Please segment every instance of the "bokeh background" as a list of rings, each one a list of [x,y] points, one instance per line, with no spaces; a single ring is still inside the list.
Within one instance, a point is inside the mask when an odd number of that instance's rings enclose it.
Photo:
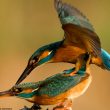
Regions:
[[[63,31],[62,31],[60,23],[57,17],[57,15],[54,9],[53,2],[55,0],[0,0],[0,91],[8,89],[13,86],[13,85],[21,74],[25,67],[29,58],[34,51],[41,46],[55,41],[61,40],[63,36]],[[110,110],[110,72],[108,71],[103,70],[96,66],[92,65],[91,67],[91,71],[93,78],[93,80],[91,85],[86,93],[82,96],[75,100],[73,108],[75,109],[73,110]],[[108,51],[110,54],[110,0],[63,0],[73,5],[81,10],[89,18],[91,22],[94,26],[96,30],[96,31],[100,37],[102,43],[102,47]],[[25,82],[38,81],[47,77],[51,75],[62,71],[65,69],[72,67],[72,65],[70,64],[63,64],[59,63],[57,64],[47,64],[34,70],[30,76],[25,80]],[[15,98],[2,98],[4,99],[0,99],[0,108],[11,108],[14,110],[19,110],[19,108],[21,108],[25,105],[29,106],[33,105],[28,102],[21,99]]]

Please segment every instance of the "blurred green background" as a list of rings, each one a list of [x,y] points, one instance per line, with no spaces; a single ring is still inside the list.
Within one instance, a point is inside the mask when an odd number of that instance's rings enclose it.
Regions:
[[[55,41],[61,40],[63,36],[63,32],[61,28],[61,25],[58,18],[54,8],[53,3],[54,0],[0,0],[0,91],[5,90],[11,87],[15,83],[17,79],[20,75],[25,67],[28,59],[35,50],[41,46]],[[93,81],[90,87],[86,93],[81,97],[76,100],[75,99],[74,106],[73,105],[74,110],[99,110],[97,109],[104,110],[110,110],[110,79],[110,72],[106,71],[103,70],[95,66],[91,66],[92,71],[91,72],[93,77]],[[62,0],[73,5],[82,11],[89,19],[93,25],[102,42],[102,47],[108,51],[110,53],[110,17],[110,0]],[[54,74],[68,68],[72,67],[72,65],[68,64],[55,64],[57,65],[51,64],[47,64],[33,71],[31,75],[24,81],[26,82],[33,81],[37,81],[43,79],[52,74]],[[0,99],[0,108],[4,107],[7,108],[13,108],[13,110],[17,110],[25,105],[33,105],[23,100],[15,98],[3,98],[5,99]],[[55,69],[58,68],[57,70]]]

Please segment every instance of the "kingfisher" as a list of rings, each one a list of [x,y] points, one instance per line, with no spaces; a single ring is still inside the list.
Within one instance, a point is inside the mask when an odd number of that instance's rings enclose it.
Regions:
[[[88,72],[85,73],[86,67],[85,69],[86,64],[86,60],[90,57],[88,57],[89,55],[87,54],[83,54],[82,57],[83,61],[84,61],[83,65],[79,71],[73,76],[71,76],[65,77],[64,74],[66,72],[59,73],[49,77],[42,81],[27,83],[19,84],[14,86],[10,89],[6,91],[2,92],[0,92],[0,98],[5,97],[13,96],[24,99],[32,103],[34,103],[33,107],[35,107],[37,104],[37,107],[39,107],[38,105],[57,105],[52,109],[55,110],[72,110],[72,100],[80,96],[86,91],[90,84],[92,79],[91,74]],[[65,74],[70,74],[75,70],[75,66],[74,68],[68,70],[68,73]]]
[[[83,63],[81,56],[82,55],[85,53],[89,53],[90,55],[86,65],[86,69],[89,65],[90,64],[95,64],[104,69],[110,70],[110,56],[108,52],[103,49],[101,49],[101,45],[100,40],[94,29],[92,25],[89,21],[85,16],[85,15],[80,12],[79,10],[72,6],[68,4],[64,3],[60,0],[54,0],[54,5],[57,12],[62,25],[62,29],[64,30],[64,36],[62,40],[57,42],[52,43],[41,47],[33,53],[28,62],[27,66],[19,78],[16,83],[17,84],[21,83],[31,72],[33,69],[43,64],[49,63],[64,62],[75,64],[76,68],[75,69],[69,76],[72,76],[82,67]],[[67,72],[69,71],[64,71]]]
[[[16,85],[11,89],[7,91],[1,92],[0,93],[0,98],[6,97],[10,97],[14,96],[18,98],[24,99],[32,103],[34,103],[34,106],[39,105],[53,105],[57,104],[57,106],[53,109],[56,110],[72,110],[70,109],[66,109],[69,108],[69,104],[73,103],[72,102],[72,99],[74,99],[78,97],[84,93],[89,86],[89,85],[91,81],[91,76],[88,74],[86,74],[83,78],[81,75],[77,74],[71,77],[65,77],[65,76],[61,74],[57,74],[54,76],[50,77],[43,81],[29,83],[25,83]]]

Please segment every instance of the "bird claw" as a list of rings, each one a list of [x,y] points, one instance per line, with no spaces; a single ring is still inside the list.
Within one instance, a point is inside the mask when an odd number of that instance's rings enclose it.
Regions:
[[[25,108],[19,110],[40,110],[42,108],[38,105],[34,104],[31,108],[29,108],[25,106],[23,107]]]
[[[60,106],[56,106],[58,107],[53,108],[53,110],[70,110],[69,107]]]
[[[68,101],[68,100],[60,104],[53,108],[53,110],[72,110],[72,101]]]
[[[31,108],[30,110],[40,110],[41,109],[40,105],[34,104]]]
[[[72,108],[70,107],[61,107],[53,109],[54,110],[72,110]]]
[[[67,77],[71,76],[69,77],[76,75],[77,72],[75,71],[72,72],[68,74],[66,73],[63,74],[63,76],[69,76]]]
[[[63,76],[67,77],[71,77],[71,75],[69,74],[63,74]]]

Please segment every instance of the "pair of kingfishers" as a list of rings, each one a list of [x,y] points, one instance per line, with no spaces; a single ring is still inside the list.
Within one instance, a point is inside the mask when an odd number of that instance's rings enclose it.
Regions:
[[[85,76],[85,77],[78,73],[84,73],[89,66],[91,64],[95,64],[104,69],[110,70],[110,55],[103,49],[101,49],[101,45],[100,40],[98,36],[95,32],[93,27],[87,18],[80,11],[68,4],[64,3],[60,0],[54,0],[54,4],[56,9],[62,25],[62,29],[64,30],[64,36],[62,40],[54,43],[49,44],[39,48],[30,58],[28,62],[28,64],[26,68],[18,80],[13,88],[7,92],[13,95],[24,98],[24,95],[26,100],[37,103],[41,105],[46,105],[47,103],[52,104],[55,102],[58,103],[57,101],[64,101],[64,99],[66,99],[74,93],[76,89],[73,88],[77,87],[80,88],[83,92],[82,85],[87,85],[89,81],[91,80],[87,81],[86,78],[89,79],[90,75]],[[48,63],[54,63],[56,62],[66,62],[70,63],[75,64],[75,68],[64,71],[65,75],[63,75],[59,74],[58,77],[61,80],[57,80],[57,76],[57,75],[56,75],[45,80],[37,83],[33,83],[31,87],[27,86],[30,84],[26,83],[26,88],[22,87],[19,90],[18,88],[22,85],[18,85],[30,74],[33,69],[43,64]],[[72,86],[68,86],[69,84],[70,79],[73,79]],[[88,82],[81,82],[82,80],[80,79],[85,78],[83,81],[86,81]],[[6,92],[3,92],[1,96],[6,93]],[[77,80],[76,76],[77,77],[79,78]],[[71,90],[72,88],[72,92],[70,92]],[[69,94],[70,95],[66,95],[67,94],[65,93]],[[84,70],[81,69],[84,68]],[[52,81],[55,80],[55,82]],[[62,94],[66,94],[65,95],[63,95]],[[42,84],[43,81],[43,86]],[[80,91],[79,94],[81,93]]]
[[[14,86],[10,89],[8,91],[0,92],[0,97],[8,97],[13,96],[24,99],[30,102],[34,103],[35,104],[31,107],[35,109],[28,109],[31,110],[36,110],[40,109],[38,105],[53,105],[58,104],[52,109],[55,110],[72,110],[72,100],[78,97],[84,93],[89,86],[89,85],[91,82],[91,76],[89,73],[85,73],[86,62],[89,57],[89,55],[88,54],[84,55],[86,54],[82,55],[82,58],[84,62],[83,65],[79,71],[73,76],[71,76],[65,77],[65,72],[59,73],[52,76],[42,81],[36,82],[27,83],[19,84]],[[74,68],[71,69],[70,68],[66,74],[67,75],[74,71],[76,69]],[[27,108],[24,109],[28,110]]]

